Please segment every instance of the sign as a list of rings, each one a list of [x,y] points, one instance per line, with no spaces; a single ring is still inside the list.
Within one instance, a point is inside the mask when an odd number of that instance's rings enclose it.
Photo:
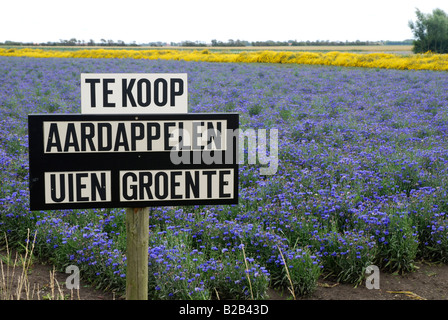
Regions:
[[[171,205],[218,204],[238,204],[238,114],[229,113],[195,114],[186,114],[144,114],[128,115],[39,114],[29,115],[30,209],[35,210],[74,208],[129,207],[141,207]]]
[[[64,120],[43,122],[44,147],[44,153],[87,153],[110,152],[146,152],[169,151],[179,149],[201,150],[205,148],[222,151],[225,146],[225,135],[219,135],[227,130],[227,121],[210,119],[206,120],[163,120],[157,121],[143,120],[141,116],[136,116],[131,120],[113,120],[109,121],[103,120],[97,121],[93,120],[71,121]]]
[[[93,74],[85,73],[81,75],[81,114],[112,114],[117,113],[126,114],[149,113],[188,113],[188,91],[187,74],[160,73],[150,74],[117,73]]]

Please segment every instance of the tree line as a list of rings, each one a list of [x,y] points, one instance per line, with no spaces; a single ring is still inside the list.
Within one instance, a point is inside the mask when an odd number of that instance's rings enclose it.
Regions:
[[[215,39],[208,43],[200,41],[164,42],[160,41],[137,44],[135,41],[131,43],[126,43],[121,40],[116,41],[101,39],[100,43],[93,40],[86,41],[73,38],[67,40],[62,39],[58,42],[35,43],[11,41],[0,42],[0,45],[9,46],[88,46],[92,47],[95,46],[108,47],[106,46],[121,47],[132,46],[139,47],[143,46],[162,47],[170,46],[189,47],[261,47],[296,46],[357,46],[380,45],[408,45],[412,44],[412,40],[396,41],[362,41],[358,40],[354,41],[331,41],[327,40],[305,41],[290,40],[286,41],[274,41],[270,40],[264,41],[256,41],[236,40],[230,39],[227,41],[219,41]]]
[[[120,40],[115,41],[110,39],[106,40],[107,39],[101,39],[100,42],[95,42],[92,38],[88,41],[76,39],[77,38],[71,38],[69,39],[60,39],[59,42],[50,41],[43,43],[24,42],[12,41],[8,40],[3,43],[0,42],[0,45],[9,46],[37,46],[35,45],[42,46],[113,46],[117,47],[124,46],[139,46],[135,41],[131,43],[125,43],[124,41]]]
[[[219,41],[215,39],[208,44],[204,42],[196,41],[184,41],[175,45],[187,47],[267,47],[290,46],[359,46],[382,45],[408,45],[412,44],[412,40],[396,41],[362,41],[358,40],[354,41],[332,41],[328,40],[304,41],[291,40],[285,41],[275,41],[271,40],[263,41],[256,41],[236,40],[230,39],[227,41]]]

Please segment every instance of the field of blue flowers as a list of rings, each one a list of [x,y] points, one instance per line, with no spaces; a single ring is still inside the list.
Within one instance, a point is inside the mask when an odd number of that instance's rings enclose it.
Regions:
[[[269,287],[283,287],[298,297],[313,293],[319,277],[329,277],[340,282],[359,284],[365,279],[367,266],[374,264],[386,272],[407,272],[413,270],[415,260],[422,259],[448,263],[447,179],[448,145],[448,78],[444,72],[370,69],[290,65],[238,64],[126,59],[80,59],[0,57],[0,243],[7,237],[10,246],[23,247],[25,241],[35,241],[35,254],[63,270],[72,263],[80,268],[81,277],[104,289],[124,292],[126,280],[126,240],[125,209],[30,211],[28,184],[28,146],[27,115],[31,113],[80,113],[80,73],[187,73],[189,82],[189,112],[239,112],[241,128],[277,128],[279,132],[279,166],[276,175],[260,176],[258,164],[240,164],[239,205],[228,206],[154,207],[150,215],[149,243],[149,299],[265,299]]]

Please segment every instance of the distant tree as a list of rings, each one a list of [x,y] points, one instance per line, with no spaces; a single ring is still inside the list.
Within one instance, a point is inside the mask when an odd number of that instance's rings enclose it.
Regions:
[[[204,47],[207,45],[204,43],[202,43],[198,41],[190,41],[189,40],[181,42],[181,46],[184,47]]]
[[[448,53],[448,16],[442,9],[434,9],[431,15],[423,13],[418,9],[416,9],[417,22],[409,21],[409,25],[414,35],[415,39],[413,42],[413,53],[422,53],[430,51],[437,53]]]

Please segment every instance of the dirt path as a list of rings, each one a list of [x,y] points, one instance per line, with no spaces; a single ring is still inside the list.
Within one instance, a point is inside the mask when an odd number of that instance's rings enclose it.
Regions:
[[[364,283],[355,288],[353,285],[337,283],[321,279],[315,292],[310,297],[302,298],[302,300],[448,300],[448,265],[438,264],[434,264],[423,262],[416,263],[417,269],[413,272],[403,275],[393,274],[380,272],[379,285],[379,289],[368,289]],[[291,297],[287,294],[281,294],[271,291],[271,299],[286,299]]]

